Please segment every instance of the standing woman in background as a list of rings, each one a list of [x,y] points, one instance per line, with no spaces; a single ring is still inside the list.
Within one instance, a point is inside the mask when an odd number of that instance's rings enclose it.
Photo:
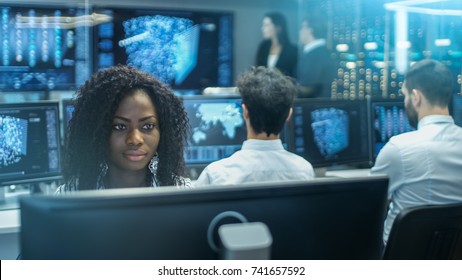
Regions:
[[[155,187],[166,186],[191,187],[191,180],[183,177],[184,169],[184,146],[189,125],[187,115],[181,102],[170,89],[148,74],[128,66],[119,65],[98,72],[80,88],[74,101],[75,110],[67,128],[63,170],[64,185],[60,186],[57,192],[98,189],[137,187]]]
[[[258,48],[256,60],[256,66],[264,66],[270,68],[276,68],[286,75],[293,77],[295,73],[297,60],[297,47],[290,42],[287,31],[287,26],[285,17],[281,14],[276,12],[268,13],[263,17],[262,31],[264,40],[260,44]]]

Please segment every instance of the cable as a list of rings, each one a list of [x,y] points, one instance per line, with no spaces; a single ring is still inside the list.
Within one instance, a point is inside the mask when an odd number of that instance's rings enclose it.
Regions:
[[[213,240],[213,235],[215,228],[219,221],[225,218],[232,217],[237,219],[242,223],[247,223],[248,221],[246,217],[240,213],[235,211],[226,211],[219,214],[213,218],[208,227],[207,234],[207,239],[208,243],[212,250],[218,253],[219,252],[219,248],[218,248]]]

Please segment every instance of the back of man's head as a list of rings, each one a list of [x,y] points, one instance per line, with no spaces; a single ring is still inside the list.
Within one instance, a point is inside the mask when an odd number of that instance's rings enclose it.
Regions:
[[[443,63],[429,59],[425,59],[413,64],[405,77],[405,85],[409,93],[414,89],[420,90],[428,101],[428,102],[434,106],[447,107],[451,99],[453,92],[453,79],[451,71]]]
[[[303,20],[312,31],[313,36],[317,39],[325,39],[327,36],[327,26],[325,20],[325,19],[318,15],[307,15]]]
[[[286,121],[296,93],[296,88],[294,82],[289,78],[276,69],[272,69],[261,66],[255,67],[241,75],[236,83],[241,96],[243,105],[244,103],[249,113],[250,124],[256,133],[266,132],[268,136],[271,134],[279,134],[283,128]]]

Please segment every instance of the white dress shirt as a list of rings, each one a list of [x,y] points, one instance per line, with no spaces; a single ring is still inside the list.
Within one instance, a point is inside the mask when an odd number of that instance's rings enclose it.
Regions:
[[[305,45],[303,49],[304,53],[307,53],[314,49],[318,47],[325,46],[326,44],[326,40],[324,39],[317,39]]]
[[[251,139],[244,142],[241,150],[236,152],[231,156],[208,165],[203,171],[195,183],[196,186],[207,185],[231,185],[243,183],[270,181],[305,180],[314,178],[314,171],[312,165],[302,157],[285,150],[280,139],[274,140],[259,140]]]
[[[419,121],[417,130],[392,137],[380,152],[371,173],[386,173],[389,177],[389,196],[391,200],[390,206],[384,229],[384,243],[387,240],[394,220],[398,213],[404,209],[421,205],[454,203],[462,201],[462,128],[454,124],[452,116],[438,115],[431,115],[423,118]]]

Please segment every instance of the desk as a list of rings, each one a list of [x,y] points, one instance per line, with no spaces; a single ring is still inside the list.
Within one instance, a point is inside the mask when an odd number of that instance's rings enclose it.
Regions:
[[[20,209],[13,209],[11,210],[6,210],[0,211],[0,259],[4,260],[11,259],[16,259],[20,251],[19,246],[20,222]]]
[[[374,176],[369,174],[370,172],[370,168],[367,168],[363,169],[352,169],[340,170],[336,170],[326,171],[325,174],[326,177],[333,177],[348,178],[361,177]]]

